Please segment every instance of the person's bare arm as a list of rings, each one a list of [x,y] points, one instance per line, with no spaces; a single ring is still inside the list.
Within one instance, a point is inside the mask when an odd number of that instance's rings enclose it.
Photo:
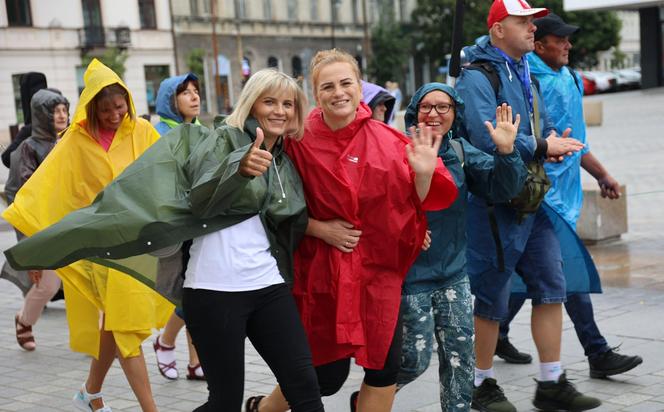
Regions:
[[[355,229],[352,224],[341,219],[335,219],[324,221],[309,218],[307,228],[305,234],[322,240],[328,244],[346,253],[351,252],[358,245],[362,231]]]
[[[592,176],[596,179],[601,190],[602,197],[607,197],[610,199],[617,199],[621,196],[620,189],[620,184],[608,172],[601,163],[591,152],[587,152],[582,156],[581,163],[582,168],[588,172]]]

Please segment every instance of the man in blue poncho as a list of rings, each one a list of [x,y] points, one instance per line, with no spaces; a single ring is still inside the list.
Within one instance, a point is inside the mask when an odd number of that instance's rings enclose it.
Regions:
[[[562,329],[562,304],[566,298],[566,286],[560,244],[553,225],[544,206],[520,220],[515,209],[503,203],[494,206],[494,226],[502,241],[501,247],[496,247],[489,220],[489,209],[485,201],[471,195],[468,202],[467,249],[468,271],[475,300],[474,306],[476,367],[472,407],[483,411],[512,412],[517,409],[508,401],[496,380],[493,368],[493,359],[500,321],[507,319],[512,272],[516,272],[523,280],[534,303],[531,324],[540,362],[540,373],[533,403],[539,409],[587,410],[601,405],[599,400],[582,394],[567,380],[560,361],[560,349]],[[457,89],[466,106],[464,125],[467,138],[473,145],[490,154],[496,149],[483,126],[486,119],[495,120],[495,108],[500,103],[506,102],[522,118],[514,145],[523,159],[537,168],[546,159],[560,161],[564,155],[579,151],[584,146],[578,141],[568,137],[569,130],[559,137],[548,117],[541,96],[531,80],[526,54],[534,49],[535,27],[532,22],[534,17],[542,17],[548,13],[547,9],[531,8],[525,0],[494,0],[487,19],[490,36],[479,38],[474,45],[463,49],[472,65],[486,64],[498,79],[495,90],[489,76],[477,69],[464,70],[457,83]]]
[[[573,137],[586,144],[583,150],[565,158],[561,163],[546,163],[545,168],[552,185],[545,198],[546,204],[575,229],[582,205],[581,166],[597,180],[603,197],[616,200],[620,195],[620,186],[590,151],[587,143],[582,101],[583,83],[569,67],[569,51],[572,47],[569,36],[577,32],[579,27],[567,24],[558,15],[551,14],[533,21],[537,28],[535,35],[535,51],[527,55],[531,73],[537,77],[548,114],[558,132],[571,128]],[[642,357],[617,354],[607,343],[594,320],[592,303],[588,293],[569,293],[565,305],[567,312],[575,327],[576,332],[588,358],[591,377],[600,378],[626,372],[642,363]],[[520,352],[510,344],[507,338],[510,323],[527,298],[522,294],[511,294],[509,319],[501,324],[500,335],[496,351],[498,356],[511,363],[531,363],[530,355]]]

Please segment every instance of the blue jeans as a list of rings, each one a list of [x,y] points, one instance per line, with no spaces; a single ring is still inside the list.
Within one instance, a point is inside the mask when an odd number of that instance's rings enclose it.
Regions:
[[[586,293],[568,295],[565,307],[568,314],[573,323],[578,338],[584,349],[585,355],[591,359],[609,350],[610,348],[599,330],[594,318],[594,313],[590,295]],[[523,305],[526,299],[525,295],[521,294],[511,294],[509,304],[509,318],[500,324],[500,337],[507,337],[509,330],[509,324],[516,315]]]
[[[442,411],[469,411],[472,399],[475,357],[473,344],[474,330],[470,287],[468,279],[464,279],[447,287],[428,292],[402,296],[401,311],[403,326],[403,340],[401,368],[397,380],[398,389],[409,383],[425,372],[429,365],[433,350],[433,335],[436,339],[439,362],[440,398]]]
[[[506,260],[506,270],[500,272],[493,262],[474,262],[475,269],[484,268],[478,272],[470,276],[475,302],[474,314],[485,319],[501,322],[509,318],[509,302],[511,291],[511,277],[513,271],[517,273],[525,283],[528,292],[533,298],[533,304],[542,304],[563,303],[566,298],[566,280],[563,272],[562,259],[559,240],[551,223],[544,210],[540,208],[537,213],[523,251],[519,255],[514,267],[509,267],[510,263]],[[508,242],[510,238],[504,235],[503,242]]]

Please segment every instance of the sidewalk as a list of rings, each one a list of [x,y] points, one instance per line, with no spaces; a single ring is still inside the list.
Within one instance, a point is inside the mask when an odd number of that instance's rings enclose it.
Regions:
[[[619,181],[628,186],[629,232],[620,241],[593,246],[591,250],[602,275],[605,294],[593,296],[599,326],[611,345],[622,344],[622,353],[642,355],[644,363],[629,373],[606,380],[589,379],[588,366],[571,324],[565,316],[562,360],[570,378],[574,380],[580,390],[601,398],[604,403],[597,411],[664,411],[664,268],[664,215],[660,206],[664,203],[664,140],[661,135],[664,89],[640,91],[590,97],[604,101],[604,125],[589,129],[590,148]],[[66,318],[62,301],[49,305],[34,329],[38,348],[30,353],[21,350],[16,343],[13,331],[13,316],[23,303],[18,288],[0,279],[0,380],[0,411],[73,411],[70,399],[86,378],[89,361],[85,356],[69,351]],[[162,411],[190,411],[204,402],[207,393],[205,383],[184,380],[187,358],[185,336],[180,334],[177,345],[178,366],[183,379],[169,382],[158,373],[151,344],[156,335],[143,344],[155,398]],[[533,380],[538,374],[538,365],[509,365],[498,359],[495,365],[499,380],[510,400],[522,411],[532,410],[531,401],[535,387]],[[426,374],[398,393],[393,411],[440,411],[438,396],[437,361],[433,360]],[[117,362],[110,371],[104,389],[106,403],[116,411],[138,411],[139,407]],[[272,374],[251,346],[247,343],[245,395],[269,393],[276,384]],[[326,411],[348,411],[348,396],[359,387],[363,375],[361,369],[354,367],[349,380],[338,395],[325,399]],[[530,307],[526,305],[513,324],[511,339],[520,349],[535,353],[529,329]],[[13,230],[0,219],[0,247],[4,250],[15,242]],[[0,171],[0,183],[6,179],[6,168]]]

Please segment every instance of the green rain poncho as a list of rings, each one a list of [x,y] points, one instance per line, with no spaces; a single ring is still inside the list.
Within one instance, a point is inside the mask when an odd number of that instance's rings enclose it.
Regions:
[[[259,213],[271,246],[271,252],[277,261],[281,274],[289,284],[292,280],[292,252],[306,229],[307,218],[300,178],[278,142],[273,149],[274,163],[263,176],[256,178],[243,177],[238,172],[239,162],[254,141],[257,122],[249,118],[243,131],[223,124],[213,131],[198,125],[185,124],[165,135],[101,192],[90,206],[71,213],[58,222],[5,252],[8,261],[16,269],[58,268],[83,258],[122,270],[176,302],[179,298],[178,279],[182,273],[181,252],[163,258],[165,248],[174,251],[181,242],[234,225]]]

